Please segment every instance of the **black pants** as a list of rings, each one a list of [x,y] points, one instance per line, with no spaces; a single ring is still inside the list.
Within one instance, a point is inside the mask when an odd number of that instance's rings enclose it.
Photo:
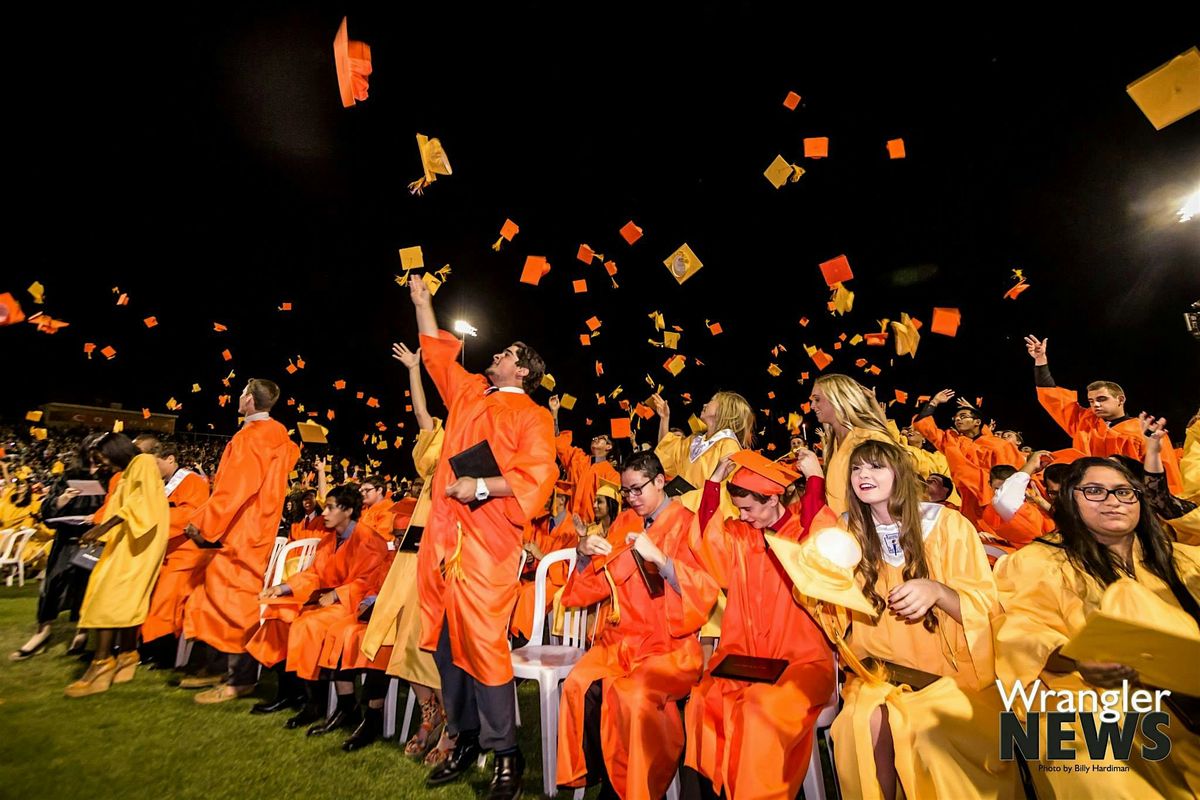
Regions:
[[[603,757],[601,730],[601,712],[603,693],[603,681],[599,679],[591,684],[584,696],[584,715],[583,748],[587,770],[587,786],[600,784],[599,800],[609,800],[619,797],[611,784]]]
[[[56,523],[54,527],[56,533],[48,559],[46,572],[39,594],[37,617],[39,624],[51,623],[64,611],[69,611],[71,621],[78,621],[80,608],[91,572],[70,564],[70,560],[79,549],[78,537],[90,527]]]
[[[193,648],[192,661],[200,660],[204,670],[210,674],[225,673],[224,683],[233,686],[249,686],[257,684],[259,664],[249,653],[224,653],[203,642],[196,641]]]
[[[514,686],[512,680],[500,686],[488,686],[477,681],[464,670],[454,664],[449,640],[448,623],[444,617],[442,628],[434,658],[440,675],[448,730],[452,736],[464,731],[479,731],[479,742],[483,750],[503,751],[516,748],[516,710]]]

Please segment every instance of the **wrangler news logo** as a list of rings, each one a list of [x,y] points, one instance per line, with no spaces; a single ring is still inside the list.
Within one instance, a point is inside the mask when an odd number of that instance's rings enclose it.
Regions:
[[[1071,691],[1044,689],[1039,678],[1028,689],[1018,680],[1008,691],[1000,680],[996,681],[1005,710],[1000,716],[1000,759],[1012,760],[1016,754],[1031,762],[1040,760],[1042,720],[1045,716],[1046,759],[1052,761],[1073,761],[1081,756],[1092,761],[1110,760],[1124,761],[1130,758],[1139,729],[1142,737],[1139,756],[1148,761],[1164,760],[1171,753],[1171,740],[1163,729],[1170,724],[1169,716],[1163,709],[1163,700],[1171,694],[1169,690],[1132,689],[1126,680],[1120,689]],[[1077,753],[1074,743],[1076,722],[1083,735],[1087,753]],[[1013,707],[1018,701],[1026,711],[1024,725]],[[1072,771],[1072,766],[1039,765],[1046,770]],[[1109,765],[1092,767],[1096,769],[1125,770],[1129,767]],[[1089,770],[1086,765],[1076,765],[1075,770]]]

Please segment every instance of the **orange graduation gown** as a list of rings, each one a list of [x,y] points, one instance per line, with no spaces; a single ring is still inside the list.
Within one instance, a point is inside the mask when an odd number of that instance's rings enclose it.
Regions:
[[[557,457],[566,473],[566,480],[574,485],[574,492],[568,506],[570,513],[579,515],[588,524],[594,522],[594,506],[595,498],[601,479],[619,485],[620,477],[613,465],[608,461],[594,462],[592,456],[579,448],[572,446],[572,431],[563,431],[555,440]]]
[[[356,613],[331,623],[326,628],[318,662],[321,668],[350,670],[359,669],[387,670],[394,648],[390,645],[377,648],[372,659],[363,652],[362,647],[368,623],[358,619],[356,606]],[[387,551],[379,566],[367,577],[363,592],[363,599],[373,596],[377,597],[397,555],[394,543],[387,543]]]
[[[653,541],[673,563],[681,592],[667,585],[662,595],[653,599],[627,553],[609,569],[601,569],[602,559],[596,558],[572,574],[563,593],[563,606],[583,607],[611,598],[610,578],[614,582],[620,621],[606,625],[563,683],[559,719],[557,784],[577,787],[585,784],[587,769],[583,748],[584,698],[593,681],[602,680],[601,735],[605,766],[611,783],[622,800],[657,800],[663,796],[676,771],[684,745],[684,732],[676,702],[688,694],[701,674],[702,656],[697,635],[715,601],[717,584],[699,565],[687,544],[695,515],[677,501],[670,502],[647,532]],[[607,536],[615,551],[624,547],[627,534],[643,531],[643,520],[629,509],[616,517]]]
[[[748,523],[715,515],[704,528],[693,527],[692,549],[706,569],[728,593],[720,643],[709,665],[714,666],[730,654],[787,660],[788,667],[775,684],[738,681],[706,675],[693,691],[686,709],[687,750],[684,762],[711,780],[716,793],[735,798],[774,798],[786,800],[797,797],[809,764],[816,719],[834,691],[835,669],[831,646],[816,622],[793,596],[791,580],[766,545],[763,532]],[[810,477],[803,504],[792,507],[771,532],[785,539],[799,541],[808,535],[814,521],[831,527],[837,520],[824,504],[824,478]],[[717,484],[707,482],[705,492],[715,492]]]
[[[530,557],[526,561],[510,628],[511,634],[527,639],[531,636],[535,612],[545,614],[552,605],[554,596],[567,582],[567,562],[561,562],[547,569],[545,605],[539,612],[534,606],[536,589],[536,569],[539,562]],[[571,514],[567,513],[560,524],[552,526],[554,521],[548,514],[537,519],[526,527],[526,540],[535,544],[547,555],[557,550],[576,547],[579,538]]]
[[[395,504],[389,499],[383,499],[374,505],[364,508],[360,516],[360,522],[371,528],[387,541],[391,541],[394,527],[396,514],[393,510]]]
[[[299,448],[289,439],[283,425],[273,419],[246,423],[224,448],[210,497],[189,520],[208,541],[221,541],[222,548],[214,551],[204,575],[204,582],[193,591],[186,604],[183,636],[205,642],[222,653],[240,653],[257,628],[259,619],[259,594],[263,588],[264,574],[272,550],[286,494],[288,477],[299,456]]]
[[[151,641],[163,636],[179,634],[182,630],[184,609],[188,597],[203,580],[204,568],[212,556],[212,550],[203,550],[182,533],[191,515],[209,498],[209,486],[207,481],[196,474],[182,469],[186,474],[171,490],[168,496],[170,515],[170,533],[166,554],[152,596],[148,615],[141,632],[143,641]],[[175,479],[173,475],[168,484]]]
[[[422,359],[448,410],[443,449],[432,481],[430,514],[418,556],[418,576],[422,622],[422,649],[434,651],[445,619],[454,663],[484,685],[503,685],[513,679],[507,633],[518,590],[518,569],[524,526],[548,501],[557,475],[552,418],[548,410],[537,405],[524,393],[489,390],[487,378],[467,372],[458,362],[459,340],[444,330],[436,336],[420,336]],[[448,459],[486,439],[513,496],[491,498],[474,509],[446,496],[445,488],[456,479]]]
[[[1003,539],[1015,548],[1019,548],[1054,529],[1054,522],[1030,503],[1023,503],[1015,516],[1005,521],[992,505],[994,493],[990,483],[989,471],[971,462],[962,452],[962,436],[958,441],[947,442],[945,453],[950,467],[951,476],[963,499],[964,508],[970,507],[977,516],[971,520],[976,527]]]
[[[261,625],[246,646],[246,651],[267,668],[287,659],[287,670],[306,680],[316,680],[319,675],[319,660],[327,628],[333,624],[357,618],[359,604],[366,595],[369,581],[388,553],[386,542],[371,528],[358,521],[344,543],[338,546],[336,531],[329,530],[319,543],[312,564],[306,569],[288,578],[287,585],[291,588],[290,603],[271,604],[266,607]],[[331,589],[337,592],[339,602],[323,607],[315,604],[317,594]],[[306,605],[312,598],[314,605]]]
[[[1137,418],[1130,418],[1111,426],[1097,416],[1093,410],[1079,406],[1077,393],[1060,387],[1037,387],[1038,401],[1066,433],[1072,437],[1072,448],[1091,456],[1104,457],[1120,454],[1134,458],[1140,462],[1144,460],[1145,450],[1141,424]],[[1173,495],[1182,492],[1182,478],[1176,452],[1169,442],[1163,441],[1161,455],[1168,485]]]

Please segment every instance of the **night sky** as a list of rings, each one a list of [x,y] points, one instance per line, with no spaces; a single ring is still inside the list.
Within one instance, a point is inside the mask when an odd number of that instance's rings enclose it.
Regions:
[[[716,389],[739,390],[759,410],[764,443],[786,441],[776,418],[799,408],[818,372],[802,345],[820,346],[836,358],[828,370],[854,375],[887,399],[899,388],[910,395],[891,415],[907,420],[920,396],[951,386],[1039,448],[1068,445],[1036,401],[1023,334],[1049,336],[1051,366],[1058,383],[1080,389],[1098,377],[1120,381],[1130,394],[1129,410],[1166,414],[1176,444],[1200,396],[1200,347],[1184,330],[1182,314],[1200,295],[1200,220],[1181,225],[1175,216],[1184,196],[1200,187],[1200,113],[1156,132],[1125,92],[1125,85],[1197,43],[1180,25],[1115,24],[1085,36],[1079,27],[1029,32],[945,18],[822,21],[720,3],[691,4],[670,19],[646,17],[645,5],[604,4],[588,14],[557,4],[407,8],[255,3],[253,9],[204,7],[129,19],[23,11],[23,42],[9,54],[9,241],[0,290],[72,325],[50,337],[25,324],[0,330],[16,391],[0,392],[0,409],[9,419],[48,401],[114,404],[165,412],[169,396],[184,403],[179,426],[232,434],[237,409],[216,405],[225,373],[272,378],[330,428],[333,447],[354,457],[377,420],[406,423],[405,458],[416,427],[404,409],[405,370],[389,357],[391,341],[417,342],[411,304],[396,283],[397,248],[420,244],[428,267],[453,269],[434,302],[444,327],[463,317],[481,330],[468,344],[468,368],[519,337],[541,351],[560,389],[580,398],[562,422],[582,435],[588,417],[600,428],[622,411],[593,397],[621,385],[631,403],[649,396],[645,374],[662,383],[679,425]],[[339,103],[330,42],[344,13],[352,36],[372,46],[371,98],[348,110]],[[916,360],[896,357],[892,348],[831,347],[839,333],[867,333],[904,311],[926,322]],[[844,253],[854,269],[854,311],[832,318],[818,264]],[[415,198],[405,186],[421,175],[417,132],[440,138],[455,171]],[[688,367],[674,379],[661,366],[671,352],[650,346],[653,310],[680,327]],[[661,261],[686,241],[705,267],[681,287]],[[776,191],[761,173],[778,153],[808,172]],[[955,339],[928,331],[933,306],[960,307],[964,321]],[[536,289],[517,282],[529,254],[547,256],[554,268]],[[619,265],[614,290],[599,260],[587,267],[574,256],[584,242]],[[803,159],[802,139],[829,136],[829,159]],[[507,217],[522,229],[498,254],[490,249]],[[1032,287],[1015,301],[1001,298],[1021,268]],[[592,314],[604,323],[590,349],[578,343]],[[84,342],[116,347],[117,358],[84,357]],[[646,233],[631,247],[617,233],[630,218]],[[46,304],[36,307],[24,290],[35,278],[46,286]],[[908,158],[889,161],[884,142],[903,137]],[[884,370],[875,378],[853,364],[863,356]],[[355,400],[355,390],[381,399],[378,412]],[[781,106],[788,90],[804,97],[795,112]],[[299,354],[307,367],[293,376],[283,370]],[[713,338],[704,320],[719,321],[726,332]],[[283,405],[277,416],[291,425],[296,410]],[[131,298],[118,308],[113,286]]]

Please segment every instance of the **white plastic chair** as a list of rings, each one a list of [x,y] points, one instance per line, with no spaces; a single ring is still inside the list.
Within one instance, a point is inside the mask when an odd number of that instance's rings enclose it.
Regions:
[[[312,564],[318,544],[321,540],[317,538],[308,538],[296,540],[286,544],[280,548],[277,537],[277,554],[274,554],[272,568],[266,574],[264,589],[279,585],[284,582],[284,572],[289,559],[295,552],[297,560],[296,572],[306,569]],[[265,610],[267,605],[261,605],[260,610],[260,619]]]
[[[988,556],[997,559],[1003,557],[1009,554],[1009,552],[993,544],[983,543],[983,549]]]
[[[22,553],[26,543],[36,531],[34,528],[26,528],[14,532],[7,536],[0,546],[0,571],[7,567],[14,567],[13,571],[7,576],[6,585],[12,587],[15,574],[19,580],[19,586],[23,587],[25,582],[24,573],[24,564]]]
[[[550,798],[557,794],[556,772],[557,760],[557,722],[559,713],[560,685],[584,653],[586,642],[586,609],[567,609],[563,627],[563,645],[543,645],[546,613],[537,613],[546,607],[546,576],[549,566],[566,561],[569,572],[574,570],[577,552],[571,548],[548,553],[537,567],[536,578],[533,627],[529,644],[511,652],[515,678],[526,680],[536,680],[539,685],[541,718],[543,782],[544,794]],[[582,796],[583,790],[574,793],[577,798]]]
[[[833,751],[829,731],[839,711],[840,699],[840,685],[836,654],[835,655],[834,673],[835,681],[834,689],[830,699],[820,712],[815,725],[815,733],[809,767],[802,785],[805,800],[826,800],[823,762],[820,753],[820,743],[824,741],[829,757],[831,772],[834,776],[834,785],[837,785],[835,766],[833,762]],[[840,796],[840,792],[835,791],[835,796]]]

